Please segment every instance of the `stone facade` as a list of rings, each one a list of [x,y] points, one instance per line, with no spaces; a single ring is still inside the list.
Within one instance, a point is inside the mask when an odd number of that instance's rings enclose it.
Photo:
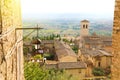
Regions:
[[[83,80],[85,78],[86,74],[86,69],[87,67],[85,63],[81,61],[77,61],[79,62],[59,62],[55,64],[46,64],[48,63],[45,64],[46,68],[50,69],[54,69],[65,70],[66,73],[71,76],[74,77],[74,80]]]
[[[112,47],[113,45],[113,55],[114,55],[112,59],[112,79],[110,80],[119,80],[120,78],[120,0],[116,0],[115,3],[114,19],[113,32],[112,38],[113,40]]]
[[[21,44],[23,44],[22,39],[22,31],[17,31],[16,29],[17,27],[21,27],[22,26],[20,9],[20,1],[18,0],[0,0],[0,80],[24,80],[23,73],[23,48],[22,50],[23,45]]]
[[[69,69],[65,70],[67,74],[68,74],[74,77],[76,80],[83,80],[85,78],[86,74],[86,69]],[[77,78],[78,79],[76,79],[76,78]]]

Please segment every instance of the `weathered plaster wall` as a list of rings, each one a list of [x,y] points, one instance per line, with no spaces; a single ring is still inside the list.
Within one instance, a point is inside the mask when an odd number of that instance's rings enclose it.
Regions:
[[[1,33],[0,34],[1,34],[0,39],[0,80],[24,80],[23,75],[23,62],[22,41],[20,41],[22,38],[22,31],[16,31],[15,28],[23,26],[21,25],[21,21],[20,4],[20,0],[0,0],[0,29]]]

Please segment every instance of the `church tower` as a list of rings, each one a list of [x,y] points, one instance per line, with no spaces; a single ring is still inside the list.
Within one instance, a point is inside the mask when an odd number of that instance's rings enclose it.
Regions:
[[[82,20],[80,24],[80,35],[83,36],[88,36],[89,34],[89,25],[90,25],[88,20]]]

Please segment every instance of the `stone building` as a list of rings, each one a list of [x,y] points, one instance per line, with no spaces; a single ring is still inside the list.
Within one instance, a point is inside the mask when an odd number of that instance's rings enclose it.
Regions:
[[[84,55],[83,61],[86,61],[84,62],[89,61],[90,63],[90,60],[92,64],[93,62],[93,66],[96,67],[100,67],[104,69],[108,67],[110,67],[111,63],[112,54],[109,53],[105,51],[101,50],[87,50],[83,49],[85,50],[81,50],[83,57]]]
[[[61,70],[62,69],[66,71],[66,73],[74,77],[77,77],[79,79],[85,78],[86,74],[86,64],[85,63],[81,61],[82,62],[60,62],[56,64],[46,64],[46,68],[52,69],[50,68],[59,69]]]
[[[23,44],[22,39],[22,31],[17,30],[16,28],[21,27],[22,27],[21,17],[20,4],[20,0],[0,0],[0,80],[24,80],[23,65],[23,47],[22,42]]]
[[[66,71],[66,73],[74,77],[77,77],[78,79],[85,78],[86,74],[86,63],[85,63],[82,61],[77,61],[77,56],[68,44],[64,43],[63,41],[55,40],[54,41],[54,45],[55,55],[54,53],[55,57],[56,63],[47,63],[46,61],[46,68],[52,69],[50,68],[60,69],[61,70],[62,69]]]
[[[48,53],[54,54],[55,53],[54,48],[54,40],[43,40],[42,43],[43,46],[44,44],[44,52],[45,50],[47,54]]]
[[[108,52],[112,53],[112,38],[107,36],[99,36],[95,33],[94,33],[91,35],[82,37],[82,48],[88,49],[92,49],[90,50],[95,49],[102,49]]]
[[[81,61],[84,61],[87,65],[86,76],[92,76],[92,69],[96,67],[99,67],[103,69],[106,69],[110,67],[112,62],[111,59],[112,61],[112,54],[109,53],[105,51],[101,50],[95,50],[81,49],[81,53],[82,53],[80,57]]]
[[[77,56],[74,52],[70,47],[70,46],[61,41],[56,41],[54,42],[55,50],[56,60],[60,62],[77,62]]]
[[[80,61],[84,61],[87,65],[86,76],[88,77],[93,76],[92,73],[92,69],[96,67],[100,67],[101,68],[106,69],[111,66],[112,54],[111,55],[112,51],[112,38],[108,36],[101,36],[97,35],[94,31],[94,33],[90,35],[89,32],[89,21],[85,20],[81,21],[81,23],[80,37],[78,37],[77,41],[79,42],[76,42],[80,45],[78,45],[79,51],[78,50],[79,54],[78,52],[79,59]]]
[[[37,39],[30,41],[24,41],[24,47],[27,48],[28,48],[28,49],[27,53],[24,53],[27,54],[28,53],[29,54],[34,56],[36,54],[34,54],[37,50],[37,49],[34,49],[38,47],[38,49],[39,50],[43,50],[44,53],[48,53],[53,54],[55,53],[54,48],[54,40],[42,40],[42,41],[39,39],[35,40]],[[39,53],[38,52],[38,54],[39,54]]]

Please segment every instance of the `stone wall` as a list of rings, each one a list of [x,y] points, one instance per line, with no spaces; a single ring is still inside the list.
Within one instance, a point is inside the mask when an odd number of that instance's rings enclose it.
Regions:
[[[113,38],[112,36],[113,40],[113,44],[112,42],[113,50],[113,55],[114,55],[112,59],[112,79],[110,80],[120,80],[120,0],[116,0],[115,3],[114,19],[113,32],[113,36],[112,34]]]
[[[87,69],[81,69],[83,68],[79,69],[67,69],[65,70],[67,74],[68,74],[74,77],[75,80],[82,80],[82,78],[85,78],[86,70]]]
[[[20,8],[20,0],[0,0],[0,35],[1,33],[0,38],[0,80],[24,80],[23,73],[23,54],[22,50],[23,52],[22,45],[23,43],[21,39],[22,39],[22,31],[20,31],[16,30],[17,27],[21,27],[22,26]]]

